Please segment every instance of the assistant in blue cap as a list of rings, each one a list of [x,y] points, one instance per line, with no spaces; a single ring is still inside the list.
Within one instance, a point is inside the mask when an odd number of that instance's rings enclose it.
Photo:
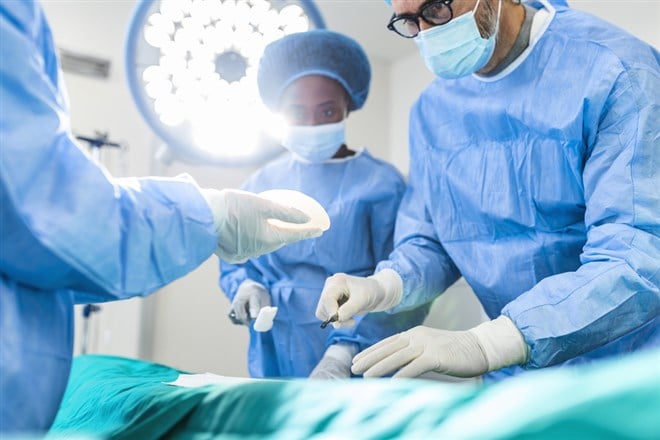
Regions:
[[[287,377],[346,378],[351,376],[350,366],[355,353],[390,335],[403,331],[421,323],[429,310],[426,305],[395,315],[373,314],[355,319],[356,325],[349,329],[322,328],[315,316],[315,309],[326,278],[339,271],[364,276],[372,274],[377,263],[386,258],[392,250],[395,218],[405,187],[402,177],[394,167],[373,157],[364,149],[349,150],[345,141],[345,121],[350,111],[362,107],[369,91],[370,67],[364,51],[353,39],[331,31],[317,30],[288,36],[270,44],[265,51],[259,67],[258,78],[262,99],[272,110],[282,115],[287,124],[281,144],[291,152],[268,164],[258,171],[243,185],[243,189],[258,192],[278,188],[302,191],[320,202],[330,216],[332,227],[321,236],[249,261],[241,265],[221,264],[221,286],[231,301],[233,322],[250,325],[249,369],[252,377]],[[272,330],[257,333],[250,324],[263,306],[278,306]]]
[[[308,75],[316,74],[335,79],[346,91],[350,99],[348,111],[362,108],[368,96],[371,74],[370,65],[366,54],[360,45],[350,37],[329,30],[314,30],[306,32],[288,35],[270,44],[265,50],[260,63],[258,74],[259,92],[264,103],[272,110],[277,109],[282,92],[298,78]]]

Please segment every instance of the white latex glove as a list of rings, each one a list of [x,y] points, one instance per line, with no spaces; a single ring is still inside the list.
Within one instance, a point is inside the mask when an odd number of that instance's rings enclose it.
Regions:
[[[501,316],[494,320],[486,322],[468,331],[449,331],[420,326],[387,338],[358,354],[353,360],[352,372],[356,374],[362,374],[366,377],[380,377],[397,370],[395,377],[416,377],[426,372],[432,371],[458,377],[472,377],[512,365],[526,363],[528,355],[528,347],[521,333],[508,317]]]
[[[264,286],[252,280],[246,279],[239,287],[233,299],[231,306],[230,316],[233,315],[232,322],[249,326],[251,321],[257,318],[260,309],[271,305],[271,299],[268,291]]]
[[[309,216],[297,209],[283,206],[249,192],[228,189],[224,190],[202,189],[202,193],[213,214],[214,222],[218,239],[216,254],[224,260],[230,263],[241,263],[246,261],[250,258],[272,252],[287,244],[301,240],[317,237],[322,234],[322,230],[314,227],[306,228],[287,229],[272,225],[266,220],[275,219],[290,223],[303,224],[310,220]]]
[[[325,321],[336,315],[336,320],[332,323],[335,328],[355,326],[354,316],[370,312],[384,311],[397,305],[401,302],[403,287],[401,277],[393,269],[386,269],[368,277],[359,277],[340,273],[329,277],[326,281],[317,306],[316,317],[321,320]],[[342,299],[347,300],[340,306]]]
[[[351,377],[351,367],[352,359],[358,349],[352,344],[340,344],[329,345],[324,355],[309,376],[310,379],[343,379]]]

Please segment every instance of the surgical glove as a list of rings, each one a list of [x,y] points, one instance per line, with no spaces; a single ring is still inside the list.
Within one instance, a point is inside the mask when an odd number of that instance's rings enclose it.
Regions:
[[[458,377],[472,377],[512,365],[526,363],[528,356],[528,347],[521,333],[508,317],[502,315],[495,320],[483,323],[476,327],[467,331],[448,331],[419,326],[385,339],[360,353],[353,359],[352,373],[362,374],[366,377],[380,377],[397,370],[395,377],[416,377],[426,372],[432,371]]]
[[[335,344],[328,347],[324,355],[309,376],[312,379],[342,379],[351,377],[351,365],[353,356],[357,353],[357,348],[351,344]]]
[[[215,228],[217,235],[217,243],[216,254],[225,261],[235,264],[245,262],[250,258],[272,252],[287,244],[301,240],[317,237],[322,234],[322,230],[316,227],[302,228],[288,228],[275,226],[267,221],[271,218],[289,223],[302,224],[310,220],[309,216],[297,209],[283,206],[248,192],[236,190],[229,190],[201,189],[202,193],[213,214]]]
[[[341,273],[333,275],[326,280],[316,311],[316,318],[325,321],[336,315],[336,320],[332,323],[335,328],[355,326],[354,316],[370,312],[384,311],[397,305],[401,302],[403,287],[401,277],[393,269],[386,269],[368,277],[353,276]],[[340,306],[341,299],[347,300]]]
[[[264,286],[252,280],[246,279],[239,287],[233,299],[231,306],[231,312],[234,316],[232,319],[233,322],[249,326],[251,321],[257,318],[260,309],[271,305],[271,299],[268,291]]]

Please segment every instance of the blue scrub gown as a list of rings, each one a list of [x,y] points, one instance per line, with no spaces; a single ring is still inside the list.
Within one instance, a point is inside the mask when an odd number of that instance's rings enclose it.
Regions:
[[[427,304],[397,315],[381,313],[358,317],[356,327],[336,330],[331,326],[321,329],[315,311],[326,278],[340,272],[358,276],[370,276],[379,261],[386,258],[392,249],[395,218],[405,187],[402,177],[391,165],[376,159],[364,150],[351,157],[314,164],[297,160],[291,154],[287,154],[262,168],[243,185],[245,190],[259,192],[271,189],[289,189],[301,191],[316,199],[328,211],[332,226],[321,237],[292,244],[268,255],[253,259],[242,265],[221,264],[221,286],[231,301],[242,282],[249,278],[265,286],[270,292],[272,305],[279,308],[271,331],[259,333],[250,328],[249,371],[252,377],[307,377],[320,360],[327,346],[336,343],[349,343],[361,350],[386,337],[422,323],[428,311]]]
[[[411,179],[397,222],[394,253],[378,269],[393,268],[404,280],[404,300],[395,311],[429,301],[463,275],[492,319],[503,313],[514,321],[532,350],[526,368],[538,368],[564,363],[576,363],[659,345],[658,316],[660,309],[660,78],[658,51],[614,26],[585,13],[544,3],[552,15],[548,26],[512,66],[493,78],[470,76],[454,80],[436,79],[422,94],[412,109],[410,135]]]
[[[39,6],[29,1],[0,2],[0,316],[0,433],[39,432],[48,429],[56,413],[67,382],[72,355],[74,302],[98,302],[147,294],[190,271],[212,254],[217,241],[211,212],[192,179],[113,179],[76,146],[70,132],[67,102],[61,87],[61,75],[49,27]]]

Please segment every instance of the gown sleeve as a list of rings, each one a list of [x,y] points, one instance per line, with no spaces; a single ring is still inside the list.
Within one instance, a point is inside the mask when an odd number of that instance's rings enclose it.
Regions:
[[[97,165],[73,142],[66,101],[59,84],[59,70],[50,31],[39,6],[32,2],[1,2],[0,7],[0,107],[0,207],[2,214],[0,271],[21,283],[46,290],[69,289],[90,292],[100,301],[147,294],[190,271],[210,256],[216,246],[212,215],[194,181],[188,177],[169,179],[150,178],[114,179],[101,167]]]
[[[504,307],[503,314],[510,317],[523,334],[531,350],[528,368],[538,368],[556,364],[590,351],[645,325],[657,325],[660,304],[660,68],[633,64],[622,69],[607,96],[599,118],[599,123],[588,145],[588,154],[583,176],[586,209],[585,220],[587,240],[580,258],[581,265],[577,270],[548,277]]]

